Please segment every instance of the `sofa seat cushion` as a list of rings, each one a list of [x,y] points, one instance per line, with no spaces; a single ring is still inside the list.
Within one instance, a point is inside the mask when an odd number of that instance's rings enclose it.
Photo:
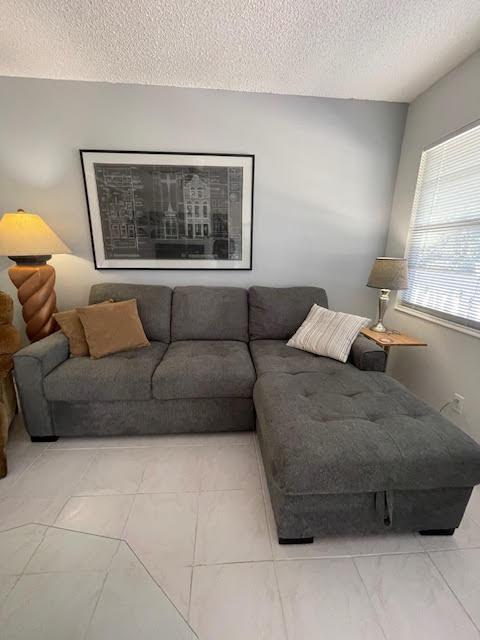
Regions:
[[[286,342],[282,340],[255,340],[250,343],[250,349],[258,377],[266,373],[288,373],[293,374],[305,372],[324,372],[332,370],[342,370],[343,364],[326,357],[316,355],[287,346]]]
[[[480,482],[480,447],[468,436],[438,413],[416,398],[403,386],[385,374],[359,371],[350,364],[333,363],[321,373],[277,374],[268,373],[259,377],[254,390],[254,401],[258,419],[257,427],[271,481],[284,493],[297,495],[376,492],[390,490],[413,490],[449,487],[470,487]]]
[[[152,375],[160,362],[167,348],[167,344],[160,342],[151,342],[150,346],[139,349],[118,353],[94,360],[87,357],[70,358],[54,369],[44,380],[45,397],[50,401],[79,402],[113,401],[120,400],[144,400],[152,398]]]
[[[219,398],[224,397],[251,398],[255,377],[255,372],[247,344],[235,341],[178,341],[170,345],[164,358],[153,375],[153,397],[164,400],[183,398]]]

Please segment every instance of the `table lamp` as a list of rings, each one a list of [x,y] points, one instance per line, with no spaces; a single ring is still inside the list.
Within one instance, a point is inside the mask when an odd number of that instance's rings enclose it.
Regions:
[[[56,312],[56,295],[54,290],[55,278],[55,269],[46,263],[53,254],[72,253],[68,247],[42,219],[39,215],[25,212],[20,209],[15,213],[5,213],[0,221],[0,255],[7,256],[17,264],[9,269],[10,278],[18,290],[18,298],[22,306],[22,312],[26,327],[26,333],[32,343],[56,331],[56,324],[52,314]]]
[[[373,265],[367,284],[367,286],[380,289],[378,312],[378,318],[377,322],[371,329],[377,332],[383,333],[387,331],[383,323],[384,316],[388,305],[390,292],[392,290],[400,290],[408,288],[408,273],[407,260],[402,258],[381,257],[377,257]]]

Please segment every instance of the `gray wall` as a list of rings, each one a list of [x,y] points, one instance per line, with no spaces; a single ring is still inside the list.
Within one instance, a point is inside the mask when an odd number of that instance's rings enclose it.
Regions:
[[[252,283],[274,285],[322,285],[327,289],[333,307],[362,314],[375,313],[375,293],[364,286],[374,256],[383,253],[407,106],[393,103],[342,100],[80,82],[0,78],[0,212],[21,208],[40,213],[74,251],[72,256],[55,256],[51,262],[57,269],[57,292],[59,309],[85,303],[91,283],[106,280],[175,284],[248,285]],[[94,271],[79,154],[79,148],[250,153],[256,156],[253,257],[252,272],[150,271]],[[0,289],[15,292],[6,274],[10,261],[0,257]]]
[[[429,342],[427,348],[398,351],[393,350],[389,365],[389,372],[409,387],[418,395],[438,409],[452,398],[455,391],[465,397],[464,415],[460,416],[447,409],[446,415],[480,441],[480,339],[392,309],[388,313],[388,324]],[[421,153],[424,147],[444,136],[480,118],[480,51],[447,75],[414,101],[409,108],[395,193],[390,230],[387,246],[387,255],[403,255],[405,247]]]

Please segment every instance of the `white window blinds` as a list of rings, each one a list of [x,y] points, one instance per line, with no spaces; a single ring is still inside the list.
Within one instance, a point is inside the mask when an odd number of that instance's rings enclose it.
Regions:
[[[422,155],[415,195],[407,251],[409,270],[409,288],[400,294],[400,304],[420,311],[480,331],[480,124],[424,151]]]

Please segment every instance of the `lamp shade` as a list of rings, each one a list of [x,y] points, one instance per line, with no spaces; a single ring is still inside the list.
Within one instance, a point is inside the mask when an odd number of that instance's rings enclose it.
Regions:
[[[21,211],[14,213],[5,213],[0,221],[0,255],[7,256],[39,256],[66,253],[71,253],[70,249],[59,237],[43,220],[39,215]]]
[[[399,290],[408,288],[408,273],[407,260],[403,258],[377,257],[372,268],[367,284],[367,286],[380,289]]]

